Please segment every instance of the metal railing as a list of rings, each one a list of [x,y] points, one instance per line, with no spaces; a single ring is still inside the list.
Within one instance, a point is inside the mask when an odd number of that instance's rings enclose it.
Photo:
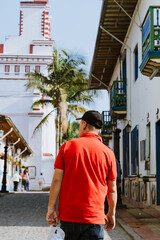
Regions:
[[[103,121],[102,134],[111,134],[112,133],[111,126],[111,118],[110,111],[103,111],[102,113],[103,117]]]
[[[110,99],[111,105],[111,109],[114,110],[126,110],[127,93],[127,90],[126,81],[114,81],[113,84],[111,91]]]

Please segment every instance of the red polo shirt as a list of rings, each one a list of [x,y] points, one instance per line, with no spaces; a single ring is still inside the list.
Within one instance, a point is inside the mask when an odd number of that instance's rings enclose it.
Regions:
[[[59,219],[63,221],[76,222],[98,224],[105,224],[104,205],[105,197],[107,193],[107,185],[106,180],[116,180],[117,174],[115,157],[113,152],[107,147],[102,143],[101,137],[95,134],[91,133],[83,133],[81,137],[67,142],[63,144],[56,159],[55,164],[55,169],[60,169],[64,170],[64,176],[62,182],[59,201]]]

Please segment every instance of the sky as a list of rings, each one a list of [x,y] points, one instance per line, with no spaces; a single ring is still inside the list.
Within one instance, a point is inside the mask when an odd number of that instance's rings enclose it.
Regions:
[[[50,16],[52,17],[51,24],[52,39],[55,41],[56,48],[65,50],[69,53],[79,54],[85,57],[87,65],[86,68],[88,73],[89,73],[94,51],[98,29],[102,3],[102,0],[49,0],[50,10]],[[6,37],[12,35],[19,35],[19,20],[20,0],[1,0],[0,17],[0,43],[4,43]],[[108,96],[107,92],[108,91],[104,90],[100,92],[99,96],[94,99],[95,104],[90,106],[90,108],[97,110],[101,112],[109,109]]]

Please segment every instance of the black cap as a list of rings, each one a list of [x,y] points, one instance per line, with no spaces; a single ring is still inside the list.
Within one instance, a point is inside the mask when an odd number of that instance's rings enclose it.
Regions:
[[[97,111],[90,110],[90,111],[85,112],[83,116],[80,118],[75,119],[78,120],[83,120],[89,124],[99,129],[101,129],[102,128],[103,120],[102,114],[101,114]]]

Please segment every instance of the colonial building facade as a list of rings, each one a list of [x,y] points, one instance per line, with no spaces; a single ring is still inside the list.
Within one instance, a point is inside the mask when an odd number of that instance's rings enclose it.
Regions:
[[[34,101],[43,97],[39,91],[27,91],[25,86],[27,79],[26,73],[36,71],[47,75],[47,65],[52,59],[52,54],[54,41],[51,38],[50,21],[48,0],[35,0],[33,1],[20,1],[20,15],[19,36],[10,37],[4,44],[0,44],[0,113],[9,117],[18,129],[32,150],[32,156],[26,158],[23,163],[28,169],[30,176],[30,189],[34,190],[38,189],[38,177],[42,171],[45,179],[46,185],[50,185],[53,172],[53,166],[55,155],[55,119],[54,114],[49,120],[47,125],[43,126],[41,130],[37,132],[35,136],[32,136],[35,128],[40,122],[42,118],[51,110],[42,106],[32,109],[31,107]]]
[[[160,87],[160,36],[160,4],[158,0],[135,0],[127,1],[129,0],[119,1],[112,0],[103,2],[100,22],[94,55],[90,73],[89,86],[99,89],[107,88],[110,98],[110,107],[109,111],[103,112],[104,120],[104,124],[102,134],[105,142],[112,147],[118,160],[120,161],[122,170],[122,188],[124,197],[131,201],[132,200],[153,206],[160,205],[160,115],[159,111],[160,107],[160,96],[157,91]]]

